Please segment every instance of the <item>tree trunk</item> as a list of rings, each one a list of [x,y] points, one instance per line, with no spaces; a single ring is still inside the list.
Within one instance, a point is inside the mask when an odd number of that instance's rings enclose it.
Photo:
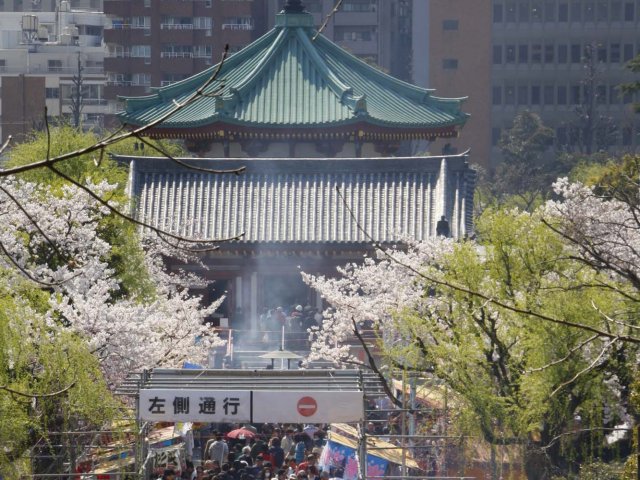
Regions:
[[[540,449],[532,445],[526,447],[524,455],[524,468],[527,479],[532,480],[551,480],[551,464],[547,455]]]

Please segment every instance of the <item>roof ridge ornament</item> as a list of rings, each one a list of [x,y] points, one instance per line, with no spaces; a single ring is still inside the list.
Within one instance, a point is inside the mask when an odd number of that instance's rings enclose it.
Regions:
[[[289,14],[298,14],[307,12],[304,5],[303,6],[302,0],[288,0],[284,6],[283,12]]]

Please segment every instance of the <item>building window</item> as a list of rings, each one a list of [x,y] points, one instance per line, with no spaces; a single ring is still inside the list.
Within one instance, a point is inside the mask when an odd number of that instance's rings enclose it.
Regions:
[[[442,63],[443,67],[443,69],[448,70],[454,70],[458,68],[458,59],[450,58],[445,58]]]
[[[130,56],[134,58],[151,58],[151,45],[131,45]]]
[[[635,6],[633,2],[626,2],[624,6],[624,21],[629,22],[633,22],[635,19]]]
[[[547,22],[554,22],[556,19],[556,2],[553,0],[547,0],[545,1],[544,10],[544,21]]]
[[[515,103],[515,87],[513,86],[506,86],[505,89],[505,104],[508,105],[514,105]]]
[[[493,64],[495,65],[499,65],[503,63],[503,52],[502,45],[494,45],[493,48]]]
[[[443,30],[448,31],[454,31],[458,30],[459,26],[459,24],[458,20],[448,19],[450,20],[444,20],[443,23]]]
[[[560,105],[566,105],[567,103],[567,87],[563,85],[557,87],[557,104]]]
[[[558,21],[561,22],[568,22],[569,14],[569,8],[567,3],[565,2],[561,2],[558,6]]]
[[[496,127],[492,127],[492,146],[496,146],[499,144],[501,137],[501,129]]]
[[[144,7],[146,8],[150,8],[151,6],[151,0],[144,0]]]
[[[6,70],[6,59],[0,59],[0,72],[5,72]]]
[[[334,31],[334,37],[336,41],[369,41],[373,40],[375,36],[372,31],[370,27],[351,27],[336,27]],[[224,24],[223,27],[224,30]]]
[[[512,64],[516,62],[516,47],[513,45],[507,45],[505,51],[505,62],[508,64]]]
[[[565,44],[561,44],[563,45],[558,45],[557,55],[558,57],[558,63],[562,64],[566,64],[568,61],[568,46]]]
[[[606,45],[599,44],[598,46],[597,44],[597,61],[602,63],[606,63],[607,61],[607,50]]]
[[[528,50],[528,45],[524,44],[526,45],[519,45],[518,48],[518,62],[521,63],[528,63],[529,59]]]
[[[543,101],[544,105],[554,105],[554,96],[555,90],[554,86],[549,85],[545,85],[547,86],[544,86],[543,95]]]
[[[248,16],[226,17],[223,21],[222,30],[254,30],[254,21],[253,17]]]
[[[541,90],[540,86],[535,85],[531,87],[531,104],[534,105],[540,105],[541,101]]]
[[[342,6],[342,10],[346,12],[376,12],[376,4],[370,0],[352,0],[345,2]]]
[[[506,5],[506,21],[509,22],[515,22],[516,20],[516,6],[515,2],[511,1],[508,1]]]
[[[548,45],[545,45],[545,49],[544,60],[545,63],[549,64],[554,62],[554,56],[555,46],[552,44]]]
[[[611,63],[620,63],[621,53],[620,47],[622,46],[618,43],[614,43],[610,44],[610,49],[609,58]]]
[[[565,127],[560,127],[556,129],[556,141],[557,145],[562,146],[568,145],[567,144],[567,128]]]
[[[584,4],[584,20],[588,22],[594,22],[595,20],[595,6],[593,1],[589,1]]]
[[[495,105],[501,105],[502,103],[502,87],[500,86],[493,86],[492,91],[492,104]]]
[[[573,85],[570,87],[571,99],[570,99],[572,105],[576,105],[580,104],[581,100],[581,89],[579,85]]]
[[[54,88],[45,88],[45,98],[50,99],[58,99],[60,95],[60,91],[59,88],[52,87]]]
[[[529,2],[527,1],[521,1],[518,8],[519,12],[518,21],[524,23],[529,22],[530,16],[530,11]]]
[[[596,88],[596,93],[595,91],[596,99],[596,103],[602,105],[606,104],[607,102],[607,90],[606,86],[602,85],[598,85]]]
[[[571,47],[571,63],[581,63],[582,59],[582,52],[581,45],[577,44],[572,44]]]
[[[543,45],[539,44],[532,45],[531,59],[532,63],[538,63],[538,64],[542,62],[542,46]]]
[[[571,21],[574,22],[581,22],[582,20],[582,0],[572,0],[571,5]]]
[[[493,22],[496,23],[502,23],[503,21],[503,5],[500,3],[495,3],[493,6]]]
[[[622,145],[625,146],[630,146],[632,143],[632,128],[628,126],[622,129]]]
[[[598,22],[607,22],[608,20],[608,1],[606,0],[599,0],[597,4],[597,7],[596,18]]]
[[[48,60],[48,71],[51,72],[61,72],[62,70],[62,61],[60,60]]]
[[[609,89],[609,100],[610,104],[619,104],[621,99],[620,98],[620,91],[618,87],[616,86],[610,86]]]
[[[610,21],[621,21],[622,19],[622,2],[617,0],[615,0],[611,2],[610,11]]]
[[[528,86],[524,85],[522,85],[517,87],[517,104],[521,106],[525,106],[529,104],[528,91]]]
[[[533,1],[531,5],[531,20],[534,22],[540,22],[543,20],[543,16],[542,3],[539,1]]]
[[[633,44],[624,44],[623,49],[623,62],[627,62],[634,58],[634,49]]]

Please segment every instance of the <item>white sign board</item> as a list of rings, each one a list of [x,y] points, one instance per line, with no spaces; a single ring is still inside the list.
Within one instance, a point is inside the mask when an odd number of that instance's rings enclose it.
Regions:
[[[251,391],[219,391],[215,392],[203,390],[178,390],[156,389],[141,389],[140,396],[139,416],[141,420],[154,421],[219,423],[224,422],[249,422],[251,418]]]
[[[345,423],[361,421],[363,417],[363,393],[356,391],[331,392],[273,391],[253,391],[254,411],[253,420],[258,423],[282,423],[286,422],[305,423]]]
[[[170,390],[163,389],[141,389],[140,393],[139,420],[152,421],[217,423],[223,422],[240,423],[246,422],[267,423],[282,423],[286,422],[307,423],[345,423],[361,421],[364,416],[363,393],[359,391],[265,391],[261,390],[251,391]]]

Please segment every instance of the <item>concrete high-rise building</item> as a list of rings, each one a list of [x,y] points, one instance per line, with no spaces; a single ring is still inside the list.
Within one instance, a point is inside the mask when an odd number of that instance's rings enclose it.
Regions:
[[[435,96],[456,97],[468,97],[463,107],[471,116],[457,139],[440,140],[430,145],[429,150],[434,154],[439,153],[442,149],[451,147],[454,152],[471,148],[473,161],[485,166],[489,164],[491,127],[489,121],[491,113],[489,100],[491,89],[491,12],[488,0],[423,0],[414,2],[413,28],[414,62],[419,67],[414,70],[415,81],[419,85],[434,89]]]
[[[207,68],[220,60],[225,44],[229,44],[232,53],[240,49],[262,34],[267,27],[262,23],[266,17],[264,13],[265,4],[261,1],[223,0],[143,0],[139,1],[121,0],[104,0],[104,11],[107,16],[107,25],[104,36],[107,52],[104,69],[109,81],[105,92],[114,112],[119,109],[117,95],[142,95],[152,87],[167,85],[186,78]]]
[[[576,0],[492,0],[492,6],[492,74],[491,115],[493,158],[498,158],[497,144],[502,131],[510,126],[517,112],[527,109],[540,115],[544,123],[555,130],[557,147],[571,150],[584,149],[584,139],[579,128],[578,113],[585,114],[590,103],[594,106],[591,116],[596,125],[602,117],[612,119],[618,133],[607,139],[613,143],[609,149],[617,151],[630,151],[640,147],[640,116],[633,113],[631,106],[633,98],[620,94],[619,85],[637,79],[624,65],[640,52],[640,0],[600,0],[596,1]]]
[[[5,12],[0,17],[0,137],[3,141],[10,135],[19,141],[34,128],[43,125],[45,106],[50,117],[73,116],[74,109],[72,97],[78,82],[78,77],[82,79],[82,96],[80,118],[83,127],[100,127],[107,107],[103,89],[105,82],[103,70],[104,50],[102,44],[102,35],[105,19],[101,12],[74,10],[68,1],[58,2],[57,11]]]
[[[556,148],[570,150],[584,149],[579,116],[584,116],[591,102],[594,122],[606,125],[609,118],[618,131],[607,138],[612,143],[609,149],[615,151],[636,150],[640,145],[640,116],[633,113],[631,96],[620,95],[619,85],[634,80],[634,74],[625,68],[625,63],[640,53],[640,1],[636,0],[424,0],[413,4],[413,49],[429,59],[423,70],[413,70],[416,83],[436,90],[436,95],[470,97],[464,107],[471,117],[457,140],[447,141],[456,149],[472,147],[474,161],[489,166],[501,161],[498,143],[503,131],[511,126],[517,113],[526,109],[539,114],[545,124],[554,129],[556,136]],[[431,145],[429,149],[436,153],[439,145]]]

